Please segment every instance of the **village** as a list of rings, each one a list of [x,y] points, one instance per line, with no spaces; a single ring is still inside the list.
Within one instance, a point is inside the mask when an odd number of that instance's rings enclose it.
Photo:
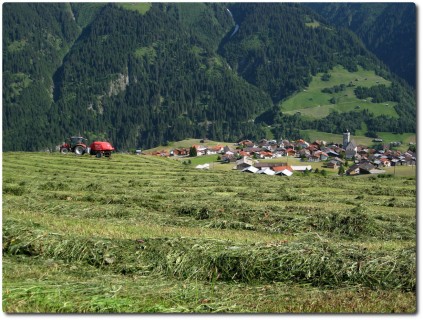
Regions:
[[[416,166],[416,153],[410,150],[403,152],[394,149],[399,143],[391,143],[392,148],[373,148],[362,145],[357,145],[352,138],[348,129],[343,135],[343,144],[328,143],[319,139],[311,143],[301,139],[295,141],[283,140],[279,141],[263,139],[257,142],[242,140],[231,147],[227,145],[207,146],[205,140],[199,140],[205,144],[194,145],[189,148],[177,148],[152,152],[151,154],[157,156],[181,158],[198,157],[212,155],[218,155],[219,162],[233,164],[232,169],[247,173],[290,176],[297,172],[312,172],[312,163],[321,163],[321,167],[334,170],[340,175],[347,175],[378,174],[385,173],[387,168],[398,166]],[[210,163],[196,165],[196,169],[210,169]],[[289,165],[288,159],[296,158],[295,164]],[[374,139],[374,142],[381,142],[380,139]]]

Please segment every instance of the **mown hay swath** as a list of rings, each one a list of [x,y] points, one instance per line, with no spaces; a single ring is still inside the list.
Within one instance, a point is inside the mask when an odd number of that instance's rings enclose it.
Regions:
[[[235,281],[248,283],[259,282],[274,282],[305,283],[317,286],[333,287],[359,285],[372,288],[399,289],[406,291],[414,291],[416,284],[416,252],[414,247],[383,251],[366,250],[358,246],[345,246],[341,244],[332,244],[317,237],[306,237],[290,243],[286,242],[247,244],[237,244],[229,241],[210,239],[178,238],[158,238],[131,240],[89,239],[81,237],[71,237],[48,233],[33,226],[26,226],[16,221],[5,221],[3,228],[3,252],[11,254],[41,255],[70,262],[81,261],[97,267],[104,268],[123,274],[156,272],[172,277],[184,279]]]

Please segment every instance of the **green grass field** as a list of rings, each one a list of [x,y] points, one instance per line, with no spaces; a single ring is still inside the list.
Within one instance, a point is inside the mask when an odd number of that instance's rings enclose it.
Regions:
[[[149,11],[152,5],[151,3],[119,3],[118,5],[127,10],[137,11],[137,12],[141,14],[145,14],[148,10]]]
[[[59,154],[57,153],[3,153],[3,214],[2,225],[3,247],[3,313],[17,313],[269,313],[416,313],[416,178],[406,174],[354,177],[323,176],[316,174],[287,177],[254,175],[231,170],[197,170],[178,161],[159,157],[114,154],[111,159]]]
[[[340,112],[346,112],[367,109],[376,116],[381,115],[387,115],[397,118],[398,115],[394,108],[395,102],[372,103],[370,99],[358,99],[355,95],[354,90],[356,86],[369,87],[380,84],[391,85],[391,83],[379,76],[375,75],[374,71],[365,70],[360,67],[358,72],[349,72],[339,65],[330,71],[331,76],[328,82],[321,80],[323,73],[318,74],[314,76],[308,88],[301,92],[297,93],[280,103],[281,109],[285,114],[294,114],[299,111],[302,116],[311,119],[318,119],[326,117],[332,110],[336,110]],[[325,88],[331,88],[336,85],[345,84],[346,86],[351,82],[355,87],[346,87],[345,91],[331,94],[327,93],[322,93],[321,90]],[[336,103],[329,103],[331,98],[335,99]]]
[[[208,146],[210,147],[219,145],[221,146],[225,146],[227,145],[231,147],[234,147],[234,142],[221,142],[210,140],[206,140],[203,142],[200,141],[203,139],[196,139],[190,138],[185,140],[175,141],[169,142],[169,144],[165,146],[159,146],[154,148],[143,150],[144,153],[151,153],[155,151],[168,150],[170,150],[176,148],[189,148],[194,145],[201,145]]]
[[[409,146],[410,142],[416,143],[416,134],[410,133],[396,134],[388,132],[377,132],[378,136],[383,140],[383,144],[387,144],[398,141],[402,143],[402,145],[396,149],[403,151],[407,151]],[[301,133],[310,138],[310,142],[317,140],[323,140],[329,143],[331,142],[336,143],[342,143],[342,135],[338,134],[334,134],[322,132],[314,130],[301,130]],[[351,139],[355,141],[357,145],[371,146],[378,143],[373,142],[373,138],[366,137],[364,136],[365,130],[361,130],[357,135],[352,135]]]

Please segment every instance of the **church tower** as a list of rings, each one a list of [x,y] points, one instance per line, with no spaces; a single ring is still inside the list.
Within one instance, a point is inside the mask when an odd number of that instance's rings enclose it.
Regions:
[[[343,149],[347,149],[346,148],[350,141],[350,133],[347,128],[346,132],[343,133],[343,146],[342,144]]]

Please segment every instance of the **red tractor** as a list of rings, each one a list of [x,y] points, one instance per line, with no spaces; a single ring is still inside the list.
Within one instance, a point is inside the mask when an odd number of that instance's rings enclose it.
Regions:
[[[84,138],[79,136],[71,136],[71,137],[67,139],[67,141],[60,146],[60,151],[62,154],[66,154],[70,152],[72,152],[76,154],[77,155],[83,155],[83,154],[88,152],[87,147],[87,139]]]
[[[108,142],[102,141],[94,141],[90,146],[90,155],[96,155],[97,158],[99,158],[103,156],[103,155],[106,157],[110,157],[113,150],[114,152],[115,148]]]

